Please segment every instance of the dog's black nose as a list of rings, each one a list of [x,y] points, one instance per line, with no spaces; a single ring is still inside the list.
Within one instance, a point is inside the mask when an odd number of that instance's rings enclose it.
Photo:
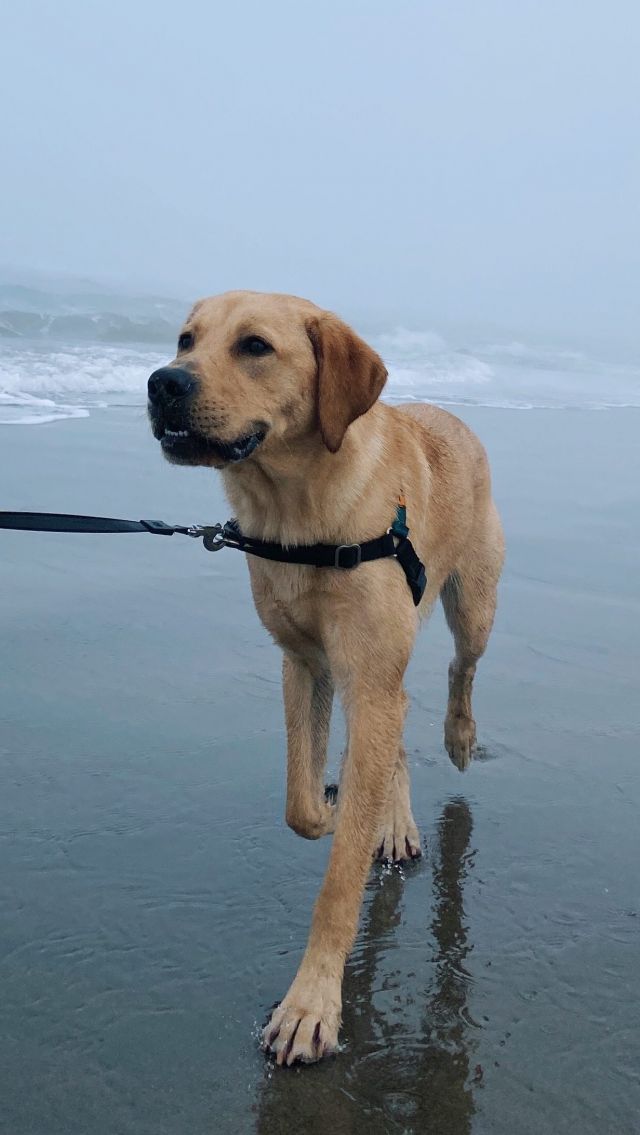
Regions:
[[[153,372],[148,381],[148,392],[149,400],[155,404],[183,399],[195,388],[196,382],[194,376],[187,370],[175,367],[163,367]]]

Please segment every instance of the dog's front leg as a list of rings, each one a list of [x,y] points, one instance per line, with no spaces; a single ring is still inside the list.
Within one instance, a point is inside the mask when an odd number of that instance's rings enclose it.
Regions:
[[[379,687],[370,682],[355,684],[345,692],[349,740],[340,786],[335,833],[328,868],[314,912],[308,945],[296,977],[284,1000],[276,1009],[264,1032],[265,1047],[276,1053],[278,1064],[291,1064],[297,1060],[311,1063],[337,1047],[341,1015],[341,987],[345,961],[355,937],[363,892],[399,752],[406,701],[398,675],[395,682]]]
[[[333,686],[328,669],[316,669],[312,671],[304,661],[293,655],[285,654],[283,666],[283,688],[287,734],[287,787],[286,822],[298,834],[311,840],[334,831],[335,806],[324,800],[324,775],[333,696]]]

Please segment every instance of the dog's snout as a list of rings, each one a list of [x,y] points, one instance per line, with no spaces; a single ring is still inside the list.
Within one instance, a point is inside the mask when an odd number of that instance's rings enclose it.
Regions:
[[[196,381],[193,374],[184,369],[175,367],[163,367],[153,372],[148,381],[148,392],[149,400],[155,404],[183,399],[195,389]]]

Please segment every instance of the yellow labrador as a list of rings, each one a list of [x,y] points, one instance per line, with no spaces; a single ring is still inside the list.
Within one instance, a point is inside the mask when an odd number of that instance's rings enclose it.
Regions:
[[[470,763],[476,732],[470,699],[476,664],[485,649],[494,618],[497,584],[503,561],[503,535],[492,495],[487,457],[477,437],[457,418],[428,404],[392,407],[378,401],[387,376],[379,356],[336,316],[294,296],[234,292],[197,302],[180,333],[177,358],[149,379],[149,411],[154,433],[169,461],[218,468],[243,534],[289,546],[322,543],[348,545],[382,536],[392,524],[400,496],[405,498],[410,537],[428,572],[428,586],[417,609],[399,561],[387,557],[346,570],[247,558],[258,616],[284,651],[283,684],[288,747],[286,821],[296,832],[310,840],[334,832],[329,865],[314,911],[307,948],[292,985],[264,1031],[264,1044],[282,1064],[315,1061],[336,1048],[341,1019],[341,988],[344,965],[356,933],[360,906],[372,855],[399,860],[420,855],[419,836],[411,810],[408,767],[401,737],[407,700],[402,683],[420,621],[440,596],[456,644],[451,666],[444,742],[452,761],[462,770]],[[342,700],[348,725],[348,742],[336,803],[324,796],[323,776],[334,689]]]

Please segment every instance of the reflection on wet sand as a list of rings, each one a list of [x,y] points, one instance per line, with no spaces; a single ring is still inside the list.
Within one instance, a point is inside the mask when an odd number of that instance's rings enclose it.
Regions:
[[[322,1135],[376,1135],[388,1131],[429,1135],[469,1135],[475,1108],[469,1079],[473,1041],[467,1003],[470,981],[464,962],[472,948],[464,915],[464,884],[474,857],[469,845],[473,825],[469,806],[463,798],[448,801],[438,821],[436,842],[429,852],[434,886],[429,920],[435,948],[429,967],[428,940],[417,964],[422,972],[431,971],[427,988],[421,990],[417,973],[405,975],[395,968],[402,945],[395,933],[402,920],[403,904],[415,894],[410,876],[405,882],[397,872],[371,878],[362,934],[346,974],[344,992],[344,1034],[348,1043],[335,1060],[287,1073],[267,1066],[258,1109],[257,1130],[260,1135],[286,1135],[290,1132]],[[416,965],[415,950],[410,959]]]

